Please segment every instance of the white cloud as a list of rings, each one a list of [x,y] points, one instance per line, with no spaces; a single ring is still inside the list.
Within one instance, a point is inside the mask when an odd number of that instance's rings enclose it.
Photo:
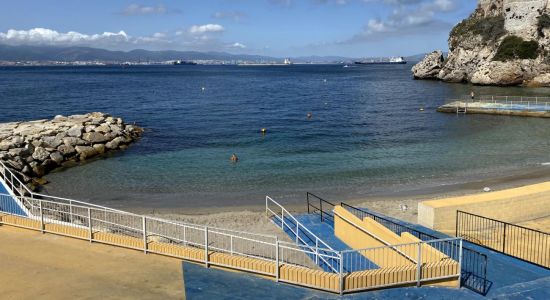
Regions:
[[[116,33],[110,32],[106,32],[99,34],[88,35],[73,31],[62,33],[54,30],[43,28],[35,28],[28,30],[17,30],[11,29],[6,32],[0,32],[0,42],[15,45],[27,44],[34,45],[76,45],[94,43],[100,44],[109,43],[114,43],[129,42],[130,38],[123,30]]]
[[[218,19],[228,19],[232,20],[236,22],[240,22],[241,21],[247,17],[247,14],[243,12],[237,11],[218,11],[212,15],[213,18]]]
[[[226,29],[224,27],[218,24],[205,24],[203,25],[194,25],[190,27],[189,32],[192,34],[201,34],[218,32],[222,32]]]
[[[165,6],[161,4],[157,6],[145,6],[137,4],[131,4],[125,8],[121,13],[128,16],[139,15],[164,14],[168,12]]]
[[[19,30],[11,29],[5,32],[0,32],[0,44],[15,45],[54,46],[66,47],[71,46],[82,46],[109,49],[112,50],[129,50],[140,48],[151,50],[165,50],[169,49],[176,50],[210,51],[214,49],[228,48],[233,49],[244,49],[246,45],[239,43],[227,43],[222,40],[224,28],[220,25],[212,24],[206,24],[178,30],[173,32],[157,32],[150,35],[140,36],[131,36],[124,31],[114,32],[107,32],[95,34],[86,34],[74,31],[64,32],[43,28],[35,28],[27,30]]]
[[[452,12],[457,8],[458,0],[362,0],[365,2],[381,2],[391,6],[395,6],[391,13],[384,19],[370,19],[360,33],[345,41],[343,43],[363,42],[371,40],[408,34],[420,34],[430,32],[432,33],[439,30],[449,30],[452,24],[442,21],[437,18],[438,14]]]
[[[238,42],[236,42],[232,44],[231,43],[230,48],[233,48],[242,49],[246,48],[246,45],[243,44]]]

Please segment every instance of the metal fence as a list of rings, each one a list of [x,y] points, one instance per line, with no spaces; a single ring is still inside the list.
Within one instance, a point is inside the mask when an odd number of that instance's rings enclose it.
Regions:
[[[384,258],[384,252],[395,251],[395,247],[418,249],[418,257],[429,257],[425,246],[429,245],[435,248],[448,244],[451,240],[437,240],[404,245],[395,245],[374,249],[336,251],[301,224],[285,209],[270,198],[266,197],[266,208],[273,218],[280,221],[283,229],[296,231],[296,243],[283,242],[272,236],[172,221],[112,209],[75,200],[53,197],[32,192],[24,186],[10,170],[0,163],[0,177],[8,186],[10,194],[0,194],[0,224],[4,224],[101,243],[139,250],[145,253],[154,253],[202,263],[207,267],[212,265],[267,275],[279,281],[341,293],[377,288],[403,285],[412,282],[420,284],[446,278],[460,278],[460,270],[451,266],[461,259],[446,255],[439,260],[427,262],[421,259],[392,267],[380,265],[375,269],[360,270],[351,266],[357,262],[349,259],[361,259],[360,264],[366,264],[370,254]],[[462,239],[453,239],[452,244],[456,245],[456,253],[462,253]],[[421,271],[412,274],[410,268]]]
[[[505,110],[550,111],[550,97],[526,96],[501,96],[483,95],[481,96],[477,96],[473,98],[470,96],[462,96],[458,98],[447,100],[445,106],[455,106],[463,108],[489,109],[494,110]]]
[[[461,268],[462,274],[462,285],[480,294],[485,295],[491,287],[491,283],[487,278],[487,255],[473,249],[463,246],[463,256]],[[372,213],[365,209],[355,207],[342,202],[341,205],[360,219],[370,218],[381,224],[395,233],[400,235],[404,232],[410,233],[417,238],[423,241],[427,241],[436,240],[440,238],[436,236],[423,232],[417,230],[411,227],[401,224],[384,217]],[[444,252],[452,257],[454,257],[452,252]]]
[[[471,242],[494,250],[520,259],[546,268],[550,268],[550,233],[545,232],[478,215],[458,210],[456,217],[456,236],[461,237]]]
[[[334,224],[334,217],[333,210],[336,205],[312,193],[308,192],[306,194],[307,208],[308,214],[319,214],[320,216],[321,222],[326,222],[332,225]]]
[[[313,256],[314,261],[324,269],[330,272],[339,273],[339,259],[336,259],[337,253],[332,247],[322,240],[299,221],[280,204],[268,196],[266,196],[266,215],[270,218],[286,233],[293,237],[295,244],[301,247],[306,251],[310,252],[310,255]]]

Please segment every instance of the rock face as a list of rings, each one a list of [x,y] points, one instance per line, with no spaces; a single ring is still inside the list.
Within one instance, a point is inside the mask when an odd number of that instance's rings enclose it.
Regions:
[[[84,115],[57,116],[52,120],[43,120],[24,122],[16,122],[0,124],[0,160],[26,183],[39,182],[37,179],[67,162],[73,162],[82,161],[109,151],[126,149],[127,145],[138,139],[143,131],[139,126],[125,124],[121,118],[115,118],[103,113],[95,112]]]
[[[454,27],[449,36],[449,56],[437,65],[436,53],[431,53],[421,62],[412,68],[413,76],[418,79],[436,79],[451,82],[469,82],[481,85],[526,85],[549,86],[548,75],[550,71],[550,0],[480,0],[476,9],[472,15]]]
[[[437,77],[443,66],[444,60],[443,52],[438,50],[431,53],[426,56],[423,61],[419,63],[412,68],[413,75],[415,79],[433,79]]]

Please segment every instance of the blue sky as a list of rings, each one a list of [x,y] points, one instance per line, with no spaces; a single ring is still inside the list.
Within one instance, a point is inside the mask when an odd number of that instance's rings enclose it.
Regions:
[[[89,46],[118,50],[130,49],[219,51],[278,56],[333,55],[353,57],[411,55],[438,49],[447,49],[447,37],[452,26],[469,15],[475,8],[477,0],[212,0],[180,1],[160,0],[149,1],[65,0],[19,0],[6,2],[0,11],[0,43],[15,45],[25,44],[32,45]]]

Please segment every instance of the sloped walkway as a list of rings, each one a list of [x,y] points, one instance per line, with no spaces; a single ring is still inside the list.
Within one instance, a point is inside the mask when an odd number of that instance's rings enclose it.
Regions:
[[[487,255],[488,256],[487,277],[492,285],[486,297],[489,298],[495,297],[501,299],[524,299],[527,297],[534,299],[550,299],[550,270],[545,269],[519,260],[464,241],[464,245]],[[321,222],[319,215],[311,214],[294,215],[294,217],[316,235],[330,245],[336,250],[345,250],[350,248],[335,236],[330,222]],[[447,238],[449,236],[416,224],[409,223],[383,215],[377,214],[378,215],[391,220],[399,224],[411,227],[419,231],[427,233],[442,238]],[[480,295],[466,289],[462,288],[468,296],[466,299],[474,298]],[[452,289],[444,289],[450,293]],[[509,296],[503,298],[506,293]],[[421,289],[431,289],[428,287]],[[541,287],[536,286],[540,283]]]

